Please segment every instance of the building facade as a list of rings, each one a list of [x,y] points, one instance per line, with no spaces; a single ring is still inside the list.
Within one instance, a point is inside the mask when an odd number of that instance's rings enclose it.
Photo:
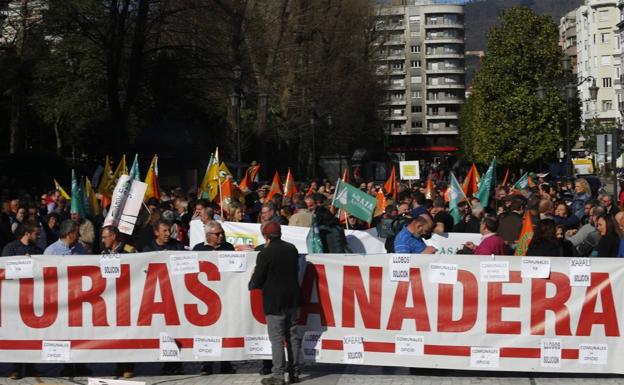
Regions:
[[[571,11],[560,19],[559,28],[559,45],[564,52],[563,53],[571,59],[571,69],[574,74],[577,74],[577,56],[576,15],[576,11]]]
[[[459,110],[465,99],[464,32],[464,6],[436,4],[432,1],[413,0],[408,4],[378,6],[376,30],[378,34],[379,57],[377,67],[377,75],[384,88],[384,98],[379,112],[384,121],[389,152],[399,153],[404,159],[410,153],[430,153],[434,155],[450,155],[457,150],[458,118]]]
[[[616,121],[619,117],[617,98],[621,68],[621,60],[620,56],[621,48],[620,36],[617,32],[617,27],[620,17],[620,12],[617,6],[618,0],[586,0],[585,5],[576,9],[576,28],[578,61],[577,68],[579,82],[591,76],[596,79],[596,84],[599,88],[597,100],[595,102],[590,100],[589,88],[593,82],[587,81],[578,86],[579,96],[582,103],[582,118],[584,122],[595,119],[603,122]]]

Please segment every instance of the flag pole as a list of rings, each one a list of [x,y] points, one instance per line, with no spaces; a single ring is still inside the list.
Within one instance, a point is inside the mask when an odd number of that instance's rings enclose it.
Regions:
[[[220,174],[217,175],[218,188],[220,200],[221,216],[221,222],[225,222],[225,216],[223,204],[223,196],[221,188],[221,181]]]

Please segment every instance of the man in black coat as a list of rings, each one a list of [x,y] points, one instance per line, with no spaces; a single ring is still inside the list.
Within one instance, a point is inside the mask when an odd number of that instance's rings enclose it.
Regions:
[[[249,289],[261,289],[262,293],[269,337],[271,343],[273,364],[272,376],[261,380],[263,385],[280,385],[285,384],[284,377],[286,365],[283,342],[286,341],[287,345],[289,382],[294,383],[299,382],[299,364],[298,354],[300,347],[300,340],[297,333],[297,326],[302,299],[298,279],[298,252],[295,246],[281,239],[281,226],[275,222],[269,222],[263,226],[262,231],[267,246],[258,255],[254,272],[249,283]]]

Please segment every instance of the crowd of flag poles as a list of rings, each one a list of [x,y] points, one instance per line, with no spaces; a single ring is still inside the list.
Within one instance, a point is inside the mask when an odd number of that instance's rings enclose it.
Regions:
[[[111,202],[113,191],[121,175],[129,175],[131,180],[141,181],[137,154],[128,170],[124,154],[115,170],[112,169],[107,155],[102,175],[96,190],[88,177],[78,178],[72,169],[71,195],[54,179],[55,188],[66,199],[71,202],[71,212],[80,213],[82,217],[100,215]],[[345,170],[336,188],[333,204],[339,208],[338,216],[341,223],[347,223],[347,215],[352,215],[368,223],[372,221],[373,217],[384,213],[387,205],[387,197],[392,197],[396,202],[398,194],[398,180],[394,165],[389,177],[374,198],[350,185],[348,169]],[[260,164],[247,168],[240,183],[235,183],[232,174],[224,162],[220,161],[218,147],[210,159],[198,191],[198,197],[216,203],[226,211],[230,203],[243,197],[250,192],[253,184],[257,179],[260,168]],[[489,203],[491,192],[496,182],[496,158],[493,158],[484,176],[480,178],[477,168],[473,163],[461,185],[452,171],[450,175],[450,184],[442,197],[449,205],[449,211],[456,224],[463,218],[458,205],[465,200],[470,205],[470,196],[478,199],[482,207],[486,207]],[[275,171],[267,196],[268,201],[277,193],[290,198],[299,191],[293,175],[289,167],[283,185],[279,173]],[[158,182],[158,156],[154,154],[144,181],[147,187],[143,201],[153,198],[160,199],[161,194]],[[515,255],[525,255],[533,234],[533,226],[528,210],[525,214],[520,237]],[[519,191],[535,186],[533,178],[529,173],[524,173],[511,189]],[[335,198],[348,190],[353,195],[357,195],[356,199],[361,207],[355,208]],[[429,174],[425,186],[425,197],[432,200],[435,196],[432,178]],[[507,185],[510,171],[506,170],[502,185]],[[308,196],[316,192],[311,185],[305,195]]]

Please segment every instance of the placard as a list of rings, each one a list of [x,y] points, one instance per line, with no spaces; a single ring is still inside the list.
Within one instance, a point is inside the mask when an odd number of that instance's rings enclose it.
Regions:
[[[41,356],[43,361],[49,361],[66,362],[70,361],[70,356],[71,346],[70,341],[47,341],[43,340],[42,345]]]
[[[119,278],[121,274],[121,257],[117,254],[105,254],[100,257],[100,269],[102,277],[109,279]]]
[[[5,262],[5,279],[14,279],[29,278],[33,278],[33,263],[32,259],[28,258],[21,259],[11,260]]]
[[[159,361],[180,361],[180,350],[174,338],[165,332],[160,332],[159,337]]]
[[[248,335],[244,337],[244,341],[245,353],[248,355],[272,355],[271,343],[268,335]]]
[[[227,252],[219,252],[218,257],[219,272],[245,272],[247,269],[246,252],[239,252],[229,251]]]
[[[471,368],[498,368],[500,365],[500,349],[497,347],[471,347],[470,364]]]
[[[561,367],[561,357],[562,345],[561,340],[557,339],[542,339],[540,345],[540,363],[542,367],[557,368]]]
[[[199,273],[198,253],[185,253],[183,254],[176,254],[170,256],[170,269],[172,275],[182,275],[192,273]]]
[[[419,180],[420,178],[419,161],[402,161],[399,163],[400,167],[400,180]]]
[[[509,282],[509,261],[480,261],[480,278],[481,282]]]
[[[591,285],[591,258],[571,258],[569,264],[570,286],[580,286],[585,287]]]
[[[526,278],[549,278],[550,274],[550,268],[551,262],[550,258],[540,257],[523,257],[521,264],[521,277]]]
[[[399,355],[420,356],[424,355],[424,336],[420,335],[395,335],[395,354]]]
[[[302,348],[303,356],[304,360],[314,362],[318,361],[320,359],[322,339],[322,332],[316,331],[305,331],[302,341]]]
[[[222,353],[222,337],[218,336],[193,336],[193,353],[195,357],[220,357]]]
[[[390,256],[389,260],[390,280],[393,281],[409,281],[409,276],[411,260],[411,256],[408,254],[394,254]]]
[[[579,361],[581,364],[598,365],[606,365],[608,358],[608,345],[604,344],[579,344]]]
[[[364,356],[363,337],[358,335],[347,335],[343,337],[343,351],[344,357],[343,359],[344,363],[353,364],[359,364],[364,362]]]
[[[458,266],[457,264],[433,263],[429,263],[429,273],[428,275],[430,283],[435,283],[454,284],[457,282]]]

